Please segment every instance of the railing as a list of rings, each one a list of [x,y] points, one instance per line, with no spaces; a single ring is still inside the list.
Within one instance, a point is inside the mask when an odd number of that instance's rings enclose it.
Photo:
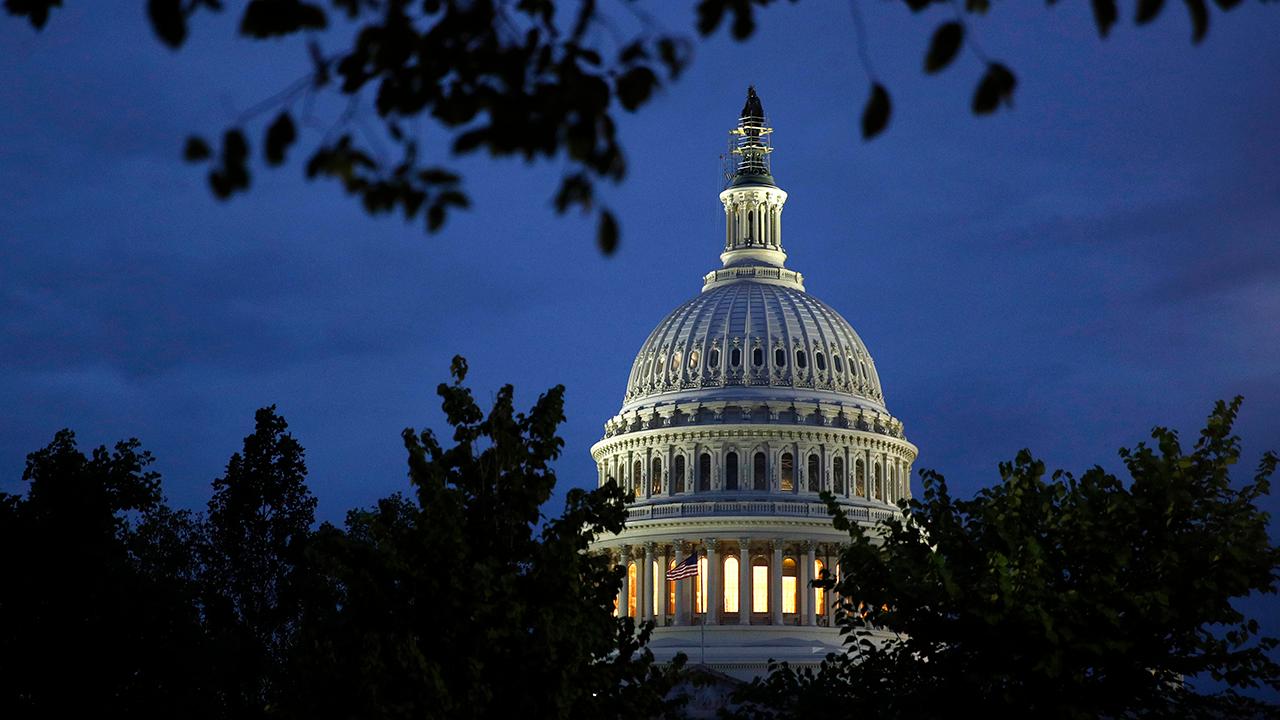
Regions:
[[[673,502],[629,507],[629,521],[653,520],[676,518],[716,516],[742,516],[829,517],[827,507],[824,503],[763,500],[718,500],[712,501]],[[896,515],[896,510],[863,506],[846,506],[843,511],[849,520],[864,523],[875,523]]]

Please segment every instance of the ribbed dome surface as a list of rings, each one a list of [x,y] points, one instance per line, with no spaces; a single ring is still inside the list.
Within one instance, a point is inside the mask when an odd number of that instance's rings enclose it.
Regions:
[[[670,393],[702,395],[698,390],[752,386],[820,390],[871,401],[875,406],[883,406],[883,396],[876,370],[865,346],[851,326],[836,311],[804,291],[788,285],[749,280],[740,280],[709,289],[675,309],[652,332],[633,362],[624,407],[634,407]]]

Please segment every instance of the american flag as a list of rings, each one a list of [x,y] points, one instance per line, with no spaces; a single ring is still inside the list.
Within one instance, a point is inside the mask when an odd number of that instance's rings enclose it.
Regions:
[[[670,581],[693,577],[698,575],[698,554],[691,554],[666,572],[666,580]]]

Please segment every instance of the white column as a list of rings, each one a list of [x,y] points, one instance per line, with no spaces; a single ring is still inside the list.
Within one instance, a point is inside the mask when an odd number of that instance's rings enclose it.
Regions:
[[[670,550],[664,545],[662,552],[659,556],[659,575],[654,579],[660,589],[658,593],[659,600],[656,621],[657,626],[661,627],[667,625],[668,607],[668,597],[666,575],[670,559]]]
[[[630,562],[630,549],[624,545],[620,550],[620,557],[623,570],[623,575],[620,596],[620,601],[618,605],[618,617],[628,617],[629,587],[629,575],[628,571]]]
[[[782,606],[781,600],[782,596],[781,590],[782,580],[782,556],[783,550],[781,541],[775,539],[772,543],[772,556],[769,571],[769,600],[771,624],[781,625],[783,621]]]
[[[752,592],[751,583],[752,578],[751,565],[751,557],[749,547],[749,538],[739,538],[739,624],[744,625],[750,624]]]
[[[804,624],[808,626],[816,626],[816,589],[809,583],[814,579],[816,559],[815,548],[813,542],[807,542],[803,544],[806,552],[806,559],[802,560],[801,577],[804,578],[803,593],[805,600],[805,615]]]
[[[678,579],[676,583],[676,593],[677,603],[674,624],[678,626],[689,625],[689,608],[686,593],[688,579]],[[677,539],[673,541],[673,554],[677,564],[681,563],[686,557],[683,540]]]
[[[706,549],[707,565],[706,590],[704,624],[719,624],[723,600],[722,599],[721,568],[719,556],[719,541],[714,539],[703,540]]]
[[[643,572],[641,574],[641,591],[637,596],[637,615],[642,621],[652,619],[653,599],[653,577],[654,543],[645,543],[644,550]]]

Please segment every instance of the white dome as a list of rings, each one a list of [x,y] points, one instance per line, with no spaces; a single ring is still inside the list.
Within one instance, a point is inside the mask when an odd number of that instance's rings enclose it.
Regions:
[[[675,309],[655,327],[635,358],[629,378],[623,412],[669,400],[716,400],[743,397],[744,388],[760,388],[755,393],[776,397],[784,395],[832,401],[883,411],[883,394],[875,367],[864,343],[846,320],[832,308],[790,283],[785,284],[741,278],[717,283]],[[782,388],[800,393],[778,392]]]

